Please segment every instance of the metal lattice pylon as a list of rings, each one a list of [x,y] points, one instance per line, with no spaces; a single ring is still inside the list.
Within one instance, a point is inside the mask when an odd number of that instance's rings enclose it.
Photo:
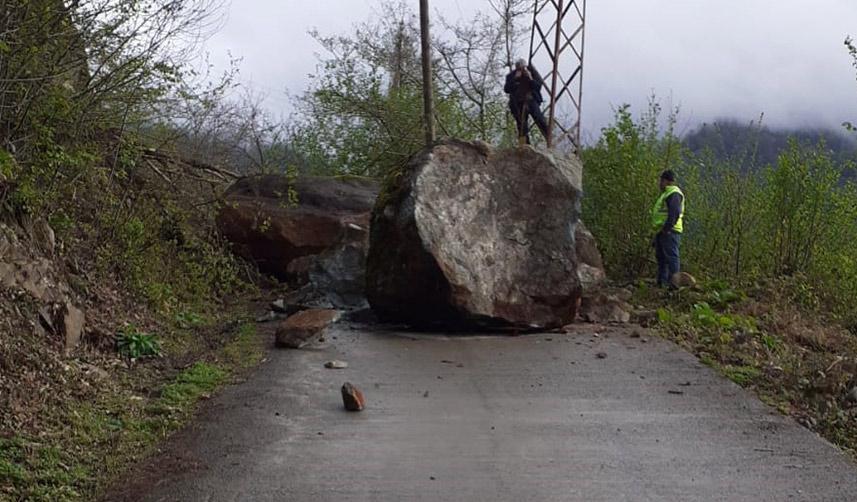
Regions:
[[[581,110],[583,74],[586,0],[535,0],[529,57],[529,62],[542,72],[549,98],[545,101],[549,130],[547,141],[548,147],[567,149],[574,153],[578,153],[581,143]]]

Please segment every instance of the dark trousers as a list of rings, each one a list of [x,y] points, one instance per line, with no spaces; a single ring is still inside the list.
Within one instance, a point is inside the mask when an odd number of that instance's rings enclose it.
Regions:
[[[510,111],[516,121],[517,127],[518,137],[526,137],[526,144],[530,144],[529,127],[529,117],[531,116],[546,139],[548,135],[548,125],[539,105],[534,99],[528,99],[525,106],[520,105],[514,100],[510,101],[509,105]]]
[[[657,280],[658,286],[666,286],[670,285],[672,276],[680,271],[680,254],[679,250],[681,235],[673,232],[665,233],[660,232],[656,237],[654,242],[658,267]]]

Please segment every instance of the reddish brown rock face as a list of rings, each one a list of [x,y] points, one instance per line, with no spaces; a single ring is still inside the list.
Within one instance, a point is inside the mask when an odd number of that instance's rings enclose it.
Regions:
[[[377,182],[359,178],[304,177],[293,180],[279,174],[242,178],[226,191],[224,205],[217,218],[218,227],[226,239],[231,242],[236,253],[257,264],[260,270],[281,280],[303,285],[308,282],[320,283],[320,287],[342,296],[342,301],[332,302],[344,305],[364,301],[364,264],[368,240],[370,214],[378,192]]]
[[[463,142],[445,142],[415,156],[401,177],[391,186],[385,188],[373,212],[367,271],[367,298],[381,319],[421,326],[453,326],[461,329],[504,326],[540,329],[563,326],[574,320],[581,290],[575,234],[579,218],[582,166],[576,158],[563,158],[528,148],[498,150]]]
[[[278,328],[275,334],[276,345],[280,347],[297,349],[302,347],[313,340],[321,337],[327,329],[331,325],[339,319],[339,312],[334,310],[316,309],[311,309],[296,313],[284,321]]]
[[[356,387],[350,383],[345,383],[342,387],[341,391],[344,404],[346,410],[355,412],[364,410],[365,405],[365,399],[361,391]]]

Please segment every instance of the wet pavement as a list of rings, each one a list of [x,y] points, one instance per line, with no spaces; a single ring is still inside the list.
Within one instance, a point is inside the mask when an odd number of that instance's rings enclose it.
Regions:
[[[815,501],[857,501],[857,466],[822,438],[780,415],[667,340],[632,335],[632,329],[583,328],[576,334],[459,337],[351,329],[345,325],[328,334],[327,345],[317,349],[273,351],[245,383],[229,388],[207,403],[196,422],[172,440],[169,447],[146,467],[146,483],[115,492],[110,500],[183,501]],[[348,380],[365,393],[367,408],[359,413],[345,412],[339,389]],[[335,359],[349,362],[347,369],[326,369],[323,363]]]

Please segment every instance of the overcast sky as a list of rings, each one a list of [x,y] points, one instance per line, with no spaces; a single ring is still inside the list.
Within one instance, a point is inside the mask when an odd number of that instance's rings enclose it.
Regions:
[[[847,120],[857,120],[857,80],[842,42],[848,33],[857,36],[857,0],[588,0],[584,94],[584,133],[590,137],[611,120],[615,106],[630,102],[638,111],[652,92],[681,108],[680,128],[724,117],[750,121],[764,112],[768,126],[837,126]],[[306,33],[313,27],[326,34],[346,33],[353,24],[379,14],[374,0],[233,0],[225,27],[207,42],[205,49],[217,68],[226,68],[229,54],[242,58],[240,79],[268,96],[267,105],[277,114],[290,111],[286,90],[297,95],[307,86],[307,75],[314,71],[319,47]],[[478,9],[490,10],[487,0],[430,0],[432,9],[451,19],[470,17]]]

